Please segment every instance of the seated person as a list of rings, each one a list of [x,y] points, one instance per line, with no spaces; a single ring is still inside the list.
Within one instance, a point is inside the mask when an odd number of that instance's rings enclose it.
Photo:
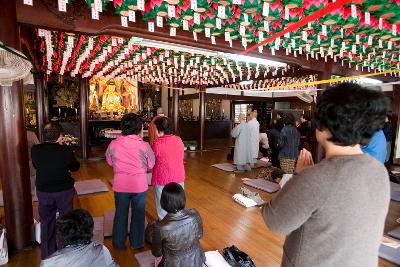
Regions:
[[[60,267],[64,266],[73,267],[79,267],[83,266],[90,267],[116,267],[118,266],[113,260],[107,248],[103,245],[95,242],[91,242],[93,235],[93,230],[94,224],[92,216],[85,210],[81,209],[75,209],[59,217],[56,224],[56,232],[59,250],[54,253],[46,259],[41,261],[40,267],[55,266]]]
[[[156,266],[161,267],[184,267],[188,266],[195,267],[201,267],[205,261],[205,255],[199,241],[202,237],[203,232],[202,221],[198,212],[194,209],[185,209],[185,205],[186,199],[184,189],[178,184],[173,182],[166,185],[162,192],[160,202],[162,208],[169,213],[160,221],[155,224],[152,239],[152,254],[157,257],[162,256],[161,262]]]

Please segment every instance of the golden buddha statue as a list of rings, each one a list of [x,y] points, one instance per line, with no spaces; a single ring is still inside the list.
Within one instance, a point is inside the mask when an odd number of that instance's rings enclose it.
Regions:
[[[122,98],[119,92],[116,91],[116,85],[114,81],[110,81],[107,86],[107,87],[104,91],[102,101],[101,111],[108,112],[122,112],[126,109],[122,106]]]
[[[89,109],[92,110],[97,110],[99,105],[98,96],[96,89],[96,83],[90,83],[89,101]]]

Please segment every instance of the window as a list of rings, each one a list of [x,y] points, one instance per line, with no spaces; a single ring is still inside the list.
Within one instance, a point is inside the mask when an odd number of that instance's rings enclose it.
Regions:
[[[239,114],[243,113],[246,114],[247,114],[247,111],[249,104],[235,104],[234,107],[234,122],[236,123],[240,123],[239,120]]]

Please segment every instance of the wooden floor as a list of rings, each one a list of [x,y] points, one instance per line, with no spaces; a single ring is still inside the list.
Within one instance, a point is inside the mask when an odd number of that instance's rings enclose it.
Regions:
[[[284,238],[269,231],[266,227],[261,217],[259,208],[250,208],[246,209],[232,201],[231,196],[238,191],[241,185],[241,178],[246,176],[251,177],[256,175],[255,171],[246,175],[237,175],[221,171],[210,166],[215,163],[225,162],[227,150],[217,150],[219,151],[196,152],[186,152],[186,165],[187,179],[185,183],[185,189],[187,196],[187,208],[197,208],[201,215],[204,225],[204,237],[201,242],[205,251],[214,250],[222,251],[223,248],[234,244],[251,256],[257,266],[268,267],[280,266]],[[93,216],[102,216],[105,211],[114,209],[114,201],[112,191],[105,193],[95,194],[79,197],[79,202],[81,207],[90,211]],[[88,161],[82,164],[81,170],[73,175],[78,180],[100,178],[108,184],[108,179],[112,177],[112,169],[103,161]],[[11,255],[9,264],[4,266],[24,267],[29,266],[38,266],[40,262],[40,249],[38,245],[32,250],[26,251]],[[131,249],[121,252],[114,250],[111,245],[111,241],[108,237],[105,242],[116,262],[121,266],[138,266]],[[385,232],[389,231],[396,226],[395,218],[400,217],[400,203],[391,202]],[[149,188],[146,211],[148,218],[156,218],[156,213],[152,188]],[[259,191],[264,201],[273,198],[275,194],[270,194]],[[396,266],[381,259],[379,267]],[[144,250],[150,249],[147,243]]]

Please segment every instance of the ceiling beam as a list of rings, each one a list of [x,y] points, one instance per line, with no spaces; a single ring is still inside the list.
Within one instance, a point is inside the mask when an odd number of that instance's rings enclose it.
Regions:
[[[122,27],[120,17],[116,15],[114,9],[109,7],[106,12],[101,12],[99,20],[93,20],[83,1],[76,0],[69,4],[66,12],[59,12],[57,2],[53,0],[35,0],[33,6],[23,4],[23,0],[16,0],[17,22],[23,24],[41,28],[93,35],[107,34],[124,37],[132,37],[132,36],[194,47],[216,51],[236,54],[245,50],[239,41],[233,41],[232,47],[221,37],[216,38],[216,45],[211,44],[211,39],[204,36],[204,34],[198,34],[198,40],[194,42],[192,33],[181,29],[177,29],[176,36],[171,37],[167,27],[161,28],[155,27],[155,32],[149,32],[147,24],[142,17],[137,11],[135,23],[129,23],[129,27]],[[287,55],[283,49],[276,50],[274,56],[265,46],[263,54],[253,51],[246,55],[259,57],[300,66],[305,69],[316,71],[320,71],[323,67],[325,63],[322,59],[318,60],[310,58],[308,61],[304,55],[298,55],[295,57],[291,54]],[[341,66],[341,63],[335,62],[333,68],[332,74],[348,76],[350,72],[359,74],[368,73],[367,71],[361,72],[361,70],[350,69]],[[386,82],[396,80],[389,76],[385,77],[378,77]]]

